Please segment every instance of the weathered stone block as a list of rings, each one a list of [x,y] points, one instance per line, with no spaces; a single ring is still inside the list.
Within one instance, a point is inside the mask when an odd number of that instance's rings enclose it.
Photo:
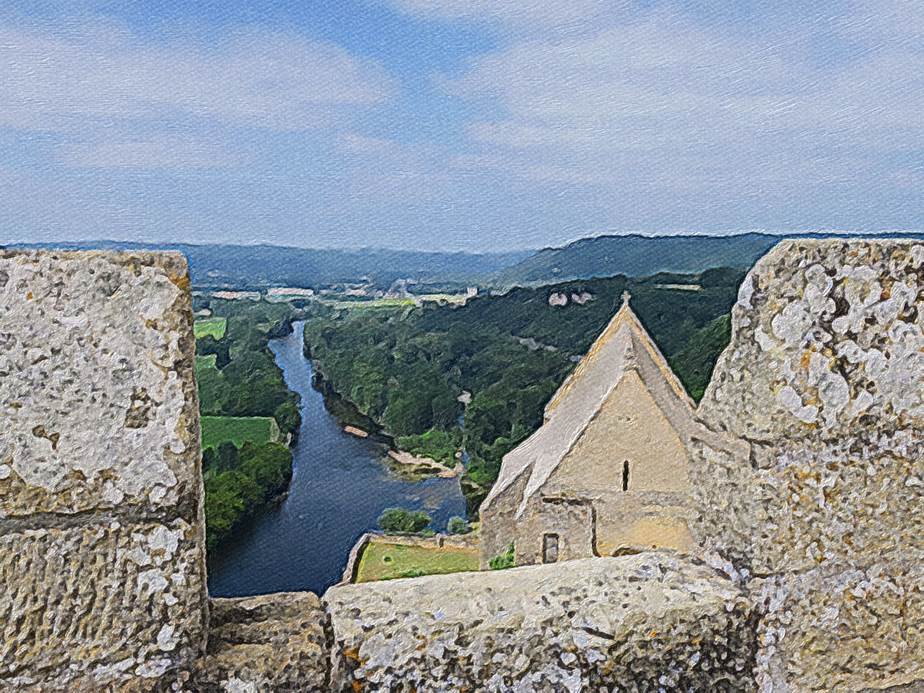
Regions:
[[[739,588],[712,569],[666,553],[650,553],[614,558],[587,559],[492,572],[457,574],[334,587],[325,596],[335,637],[332,690],[453,691],[460,690],[521,691],[642,690],[752,690],[755,640],[750,603]]]
[[[0,689],[45,691],[158,690],[185,680],[188,669],[205,644],[206,602],[198,410],[195,380],[191,305],[185,260],[179,254],[0,251],[0,614]]]
[[[832,241],[802,240],[781,242],[755,266],[741,286],[733,314],[733,339],[718,363],[697,414],[710,424],[743,439],[765,441],[856,437],[858,431],[883,433],[900,429],[923,429],[924,419],[924,244],[912,241]]]
[[[236,691],[245,692],[284,691],[325,692],[329,690],[329,620],[317,596],[307,593],[284,593],[237,599],[211,599],[209,643],[207,653],[198,663],[193,684],[196,691]]]
[[[0,251],[0,410],[4,424],[0,436],[0,517],[25,516],[36,512],[69,513],[134,506],[151,512],[184,504],[195,509],[200,494],[199,437],[191,311],[185,258],[177,254],[72,252],[68,253]]]
[[[750,586],[755,600],[763,615],[758,631],[760,642],[758,682],[762,690],[856,691],[872,686],[881,689],[910,683],[924,678],[924,555],[916,554],[899,561],[877,563],[861,568],[841,564],[828,566],[796,575],[784,575],[752,582]]]
[[[808,570],[832,561],[863,563],[890,557],[900,557],[907,551],[924,551],[924,515],[920,512],[924,498],[920,490],[924,484],[924,439],[909,430],[838,440],[809,440],[766,445],[755,442],[733,451],[701,440],[693,444],[694,455],[699,461],[695,497],[697,507],[704,509],[696,521],[701,546],[732,559],[737,566],[762,575],[780,571]]]
[[[200,565],[199,529],[179,519],[166,524],[154,523],[123,525],[116,521],[65,528],[25,529],[0,535],[0,673],[0,689],[9,690],[34,685],[43,690],[76,690],[73,680],[89,679],[98,687],[138,679],[153,682],[182,663],[194,659],[200,647],[204,618]]]
[[[698,516],[692,525],[699,543],[756,579],[752,584],[762,616],[758,676],[765,690],[858,690],[908,684],[921,677],[924,655],[921,558],[924,554],[924,331],[924,245],[918,241],[784,241],[759,262],[744,281],[733,311],[731,343],[721,357],[697,414],[704,427],[693,446],[694,503]]]
[[[909,550],[924,550],[924,382],[924,244],[911,242],[785,241],[763,258],[745,279],[733,312],[733,338],[720,359],[697,416],[710,432],[694,443],[694,504],[699,510],[694,532],[701,543],[757,574],[811,569],[833,560],[861,565]]]

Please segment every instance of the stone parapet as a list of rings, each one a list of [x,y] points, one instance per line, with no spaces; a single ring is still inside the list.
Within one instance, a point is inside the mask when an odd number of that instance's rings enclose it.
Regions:
[[[209,643],[207,653],[198,663],[192,688],[201,693],[228,691],[295,691],[325,693],[329,691],[330,641],[329,620],[316,595],[304,593],[283,593],[235,599],[211,599]]]
[[[710,568],[667,553],[651,553],[613,558],[594,558],[491,572],[456,574],[333,587],[324,595],[334,634],[331,690],[448,691],[452,690],[523,691],[582,691],[627,686],[633,690],[753,690],[752,673],[756,643],[750,602],[740,588]]]
[[[186,670],[204,646],[207,620],[197,393],[194,376],[194,344],[186,262],[179,254],[0,251],[0,616],[0,688],[7,690],[149,690],[185,678]]]
[[[743,576],[755,578],[749,586],[762,612],[758,678],[764,690],[858,690],[908,684],[924,674],[921,589],[924,548],[924,318],[924,244],[908,241],[798,241],[782,242],[756,265],[742,284],[732,317],[732,341],[721,357],[696,416],[704,427],[693,442],[694,533],[701,547],[730,561]]]

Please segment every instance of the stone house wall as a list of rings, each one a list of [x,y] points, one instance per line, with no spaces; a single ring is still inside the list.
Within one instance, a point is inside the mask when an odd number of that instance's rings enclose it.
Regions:
[[[511,544],[515,544],[517,538],[516,533],[517,524],[516,513],[519,503],[526,486],[528,475],[524,473],[502,494],[491,504],[490,508],[483,509],[481,513],[480,536],[480,565],[482,570],[488,569],[491,559],[504,553]]]
[[[693,546],[686,526],[690,488],[688,465],[689,454],[680,434],[670,423],[637,373],[630,370],[610,395],[593,421],[546,483],[543,494],[587,499],[593,504],[597,518],[594,548],[597,555],[611,555],[623,549],[651,548],[652,544],[687,551]],[[624,461],[629,463],[628,490],[623,492]]]
[[[537,496],[530,500],[529,505],[521,518],[517,521],[515,533],[515,565],[529,565],[547,562],[545,544],[553,540],[557,548],[548,556],[548,562],[563,561],[594,556],[596,517],[593,504],[585,500],[562,497]]]

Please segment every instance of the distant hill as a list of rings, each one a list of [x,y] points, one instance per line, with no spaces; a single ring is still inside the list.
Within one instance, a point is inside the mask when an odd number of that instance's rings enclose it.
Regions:
[[[212,287],[257,288],[269,286],[290,286],[314,288],[336,284],[368,281],[385,289],[397,279],[407,278],[427,283],[461,285],[496,272],[527,257],[532,251],[485,254],[405,251],[382,249],[358,249],[354,250],[314,249],[267,245],[223,245],[155,244],[107,241],[18,244],[18,247],[76,249],[177,250],[189,258],[193,286],[197,288]]]
[[[21,247],[32,247],[176,250],[185,254],[190,262],[192,282],[195,288],[232,287],[246,289],[280,286],[316,288],[339,284],[367,282],[385,290],[397,279],[410,279],[428,286],[423,291],[454,290],[469,284],[502,289],[518,286],[537,286],[566,281],[623,275],[630,277],[648,277],[660,273],[696,274],[715,267],[747,269],[785,236],[761,233],[747,233],[729,236],[683,235],[671,236],[611,235],[583,238],[562,247],[499,253],[428,252],[381,249],[313,249],[268,245],[233,245],[155,244],[105,241],[17,244]],[[865,238],[924,238],[924,234],[868,234]],[[799,234],[799,237],[860,237],[840,234]]]
[[[608,235],[580,239],[560,248],[545,248],[508,267],[502,269],[491,278],[490,283],[501,287],[539,285],[575,279],[610,276],[621,274],[636,277],[649,276],[660,272],[697,273],[712,267],[750,268],[760,257],[786,236],[760,233],[746,233],[729,236],[683,235],[670,236]],[[924,234],[868,234],[866,238],[891,237],[924,238]],[[798,237],[861,237],[819,233],[815,234],[799,234]]]

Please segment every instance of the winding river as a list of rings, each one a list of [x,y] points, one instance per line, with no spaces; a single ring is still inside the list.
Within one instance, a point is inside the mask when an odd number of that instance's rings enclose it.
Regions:
[[[269,343],[290,389],[301,395],[301,431],[293,449],[294,467],[288,495],[280,504],[257,517],[218,553],[209,557],[209,591],[212,596],[223,597],[306,590],[321,594],[340,579],[351,547],[364,532],[376,528],[377,518],[384,508],[396,506],[425,510],[432,516],[434,529],[443,530],[450,516],[466,514],[458,479],[435,478],[417,482],[401,480],[392,475],[383,461],[387,449],[380,443],[352,436],[342,431],[342,425],[326,410],[323,395],[312,386],[312,365],[303,353],[303,322],[295,322],[292,333]]]

